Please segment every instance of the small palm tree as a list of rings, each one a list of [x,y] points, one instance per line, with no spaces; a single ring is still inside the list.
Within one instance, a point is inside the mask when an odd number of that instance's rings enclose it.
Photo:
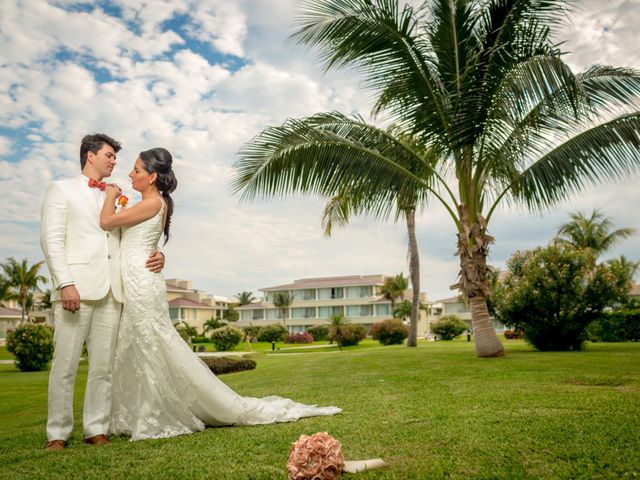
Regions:
[[[235,298],[237,298],[240,306],[251,304],[256,298],[251,291],[243,291],[235,295]]]
[[[613,223],[610,218],[604,215],[600,210],[594,209],[589,218],[581,212],[574,213],[570,213],[571,220],[560,227],[557,236],[554,240],[555,243],[569,244],[579,248],[587,248],[592,250],[596,257],[609,250],[617,243],[633,235],[636,231],[632,228],[624,228],[613,230]]]
[[[286,321],[288,317],[288,312],[290,307],[294,300],[294,296],[291,292],[287,291],[281,291],[279,292],[275,292],[273,298],[273,303],[275,307],[280,309],[283,316],[283,322],[286,327]]]
[[[0,274],[0,306],[4,306],[3,301],[12,300],[16,300],[16,295],[12,290],[11,286],[7,280]]]
[[[46,283],[48,279],[39,273],[40,269],[45,262],[41,261],[33,265],[29,266],[26,258],[19,262],[11,256],[6,263],[0,265],[4,271],[8,283],[16,292],[16,297],[20,302],[22,313],[21,321],[24,322],[28,314],[30,306],[29,298],[34,292],[40,291],[39,282]]]
[[[330,339],[335,340],[340,350],[342,351],[342,341],[344,334],[345,329],[349,322],[344,316],[343,314],[334,314],[330,316]]]
[[[393,318],[399,318],[405,322],[406,318],[411,316],[412,308],[412,303],[407,300],[403,300],[398,303],[395,307],[393,311]]]
[[[203,326],[204,328],[204,333],[215,330],[216,329],[227,325],[227,323],[220,319],[219,318],[211,317],[211,318],[204,322]]]

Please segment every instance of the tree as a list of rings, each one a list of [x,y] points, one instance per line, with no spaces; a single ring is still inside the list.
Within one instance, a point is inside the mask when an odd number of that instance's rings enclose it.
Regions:
[[[273,296],[273,304],[282,311],[283,318],[283,322],[286,326],[286,321],[288,317],[288,312],[290,307],[294,300],[294,296],[291,292],[287,291],[282,291],[278,292],[275,292]]]
[[[342,351],[342,341],[344,334],[345,336],[347,326],[349,322],[344,316],[343,314],[334,314],[330,316],[330,339],[336,342],[340,350]]]
[[[515,253],[508,261],[508,272],[495,295],[495,302],[500,320],[507,325],[517,324],[523,326],[525,339],[539,350],[580,350],[586,337],[586,327],[600,316],[605,307],[623,301],[632,284],[626,275],[621,275],[607,264],[597,264],[594,252],[590,249],[581,249],[562,244]]]
[[[393,314],[393,318],[398,318],[404,321],[406,318],[411,316],[412,310],[412,303],[407,300],[403,300],[394,307]]]
[[[567,9],[563,0],[438,0],[415,7],[410,3],[391,0],[316,0],[304,2],[293,39],[318,51],[327,69],[345,66],[357,68],[375,95],[374,115],[383,113],[401,131],[437,161],[433,165],[407,147],[403,156],[382,155],[379,140],[385,131],[368,128],[360,121],[337,114],[322,114],[265,129],[241,151],[234,187],[246,198],[276,196],[296,192],[322,195],[330,198],[343,192],[391,191],[426,192],[443,205],[452,218],[458,237],[457,253],[461,266],[459,282],[451,288],[459,288],[470,303],[477,356],[500,356],[504,352],[490,319],[485,298],[491,293],[487,275],[487,257],[492,239],[487,230],[495,209],[504,202],[536,211],[549,208],[589,184],[618,179],[640,166],[640,113],[633,110],[640,92],[640,74],[635,70],[597,65],[577,75],[563,62],[561,49],[551,39],[551,32],[565,20]],[[420,161],[421,172],[406,167]]]
[[[203,325],[203,330],[205,334],[211,331],[218,329],[227,325],[227,322],[225,322],[218,318],[212,317],[211,318],[205,321]]]
[[[256,298],[251,291],[243,291],[235,295],[235,298],[237,298],[240,306],[251,304]]]
[[[45,263],[41,261],[33,265],[29,266],[26,258],[19,262],[11,256],[6,263],[0,265],[4,271],[8,284],[16,290],[16,297],[20,302],[22,313],[21,321],[24,322],[28,314],[30,306],[33,300],[32,294],[37,291],[40,291],[39,282],[46,283],[48,279],[39,273],[39,269]],[[31,295],[31,302],[29,299]]]
[[[223,312],[223,318],[228,321],[231,322],[237,322],[239,319],[239,313],[236,309],[236,305],[234,304],[228,304],[228,309]]]
[[[0,306],[4,306],[3,301],[13,300],[17,297],[13,292],[11,286],[7,280],[0,274]]]
[[[604,215],[601,211],[594,209],[590,217],[588,217],[581,212],[573,213],[569,213],[571,220],[560,227],[557,236],[553,241],[556,243],[568,244],[578,248],[589,248],[598,256],[609,250],[618,242],[629,237],[635,233],[635,229],[631,228],[625,228],[617,229],[612,231],[613,223],[610,218]]]
[[[391,302],[392,311],[395,307],[395,303],[398,298],[404,301],[404,293],[408,286],[407,278],[403,276],[402,272],[392,277],[385,277],[385,279],[382,287],[380,287],[380,292],[383,296],[383,297]]]

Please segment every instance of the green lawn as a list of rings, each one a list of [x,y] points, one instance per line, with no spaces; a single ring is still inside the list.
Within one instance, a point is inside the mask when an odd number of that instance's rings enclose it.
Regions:
[[[304,419],[296,423],[249,427],[212,428],[196,434],[166,440],[129,442],[122,437],[103,449],[82,444],[81,427],[75,429],[68,449],[61,453],[44,452],[47,372],[20,373],[11,365],[0,366],[0,478],[107,478],[132,480],[140,478],[285,479],[289,446],[300,435],[326,430],[342,442],[346,459],[385,458],[389,468],[356,475],[353,479],[516,479],[637,478],[640,474],[640,344],[590,344],[584,352],[538,353],[520,341],[506,342],[506,358],[477,359],[472,344],[465,342],[422,343],[416,350],[403,347],[366,348],[336,353],[311,353],[303,355],[252,355],[258,362],[257,370],[222,376],[225,382],[242,394],[251,396],[282,395],[304,402],[341,406],[345,411],[339,416]],[[76,425],[81,425],[81,402],[87,366],[83,363],[76,393]]]
[[[6,346],[0,346],[0,360],[13,360],[14,358],[14,356],[10,353],[8,351]]]

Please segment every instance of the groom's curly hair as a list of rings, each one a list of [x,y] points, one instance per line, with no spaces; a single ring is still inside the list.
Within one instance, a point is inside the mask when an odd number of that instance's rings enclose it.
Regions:
[[[81,169],[83,169],[87,160],[87,155],[89,151],[93,152],[95,154],[102,148],[104,144],[107,144],[113,148],[116,153],[120,151],[122,147],[119,142],[105,134],[99,133],[93,133],[95,134],[90,134],[83,137],[80,148],[80,159]]]

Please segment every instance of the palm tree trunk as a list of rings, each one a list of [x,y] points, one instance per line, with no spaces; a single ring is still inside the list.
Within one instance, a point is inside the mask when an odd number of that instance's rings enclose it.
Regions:
[[[408,233],[409,241],[409,256],[410,258],[409,265],[412,289],[412,306],[410,322],[409,334],[407,342],[407,347],[417,347],[417,330],[419,315],[419,309],[420,303],[419,299],[420,291],[420,274],[419,255],[415,231],[415,207],[405,210]]]
[[[24,323],[25,321],[26,302],[27,301],[26,297],[23,297],[21,300],[21,305],[22,309],[21,316],[21,323]]]
[[[477,214],[478,220],[471,223],[469,212],[464,206],[459,206],[463,231],[458,233],[458,251],[461,266],[460,277],[460,282],[456,285],[470,302],[475,349],[478,357],[491,357],[504,355],[504,348],[497,336],[490,319],[485,297],[491,292],[490,283],[487,274],[488,268],[486,264],[486,259],[489,245],[494,239],[486,233],[486,224],[481,216]]]

